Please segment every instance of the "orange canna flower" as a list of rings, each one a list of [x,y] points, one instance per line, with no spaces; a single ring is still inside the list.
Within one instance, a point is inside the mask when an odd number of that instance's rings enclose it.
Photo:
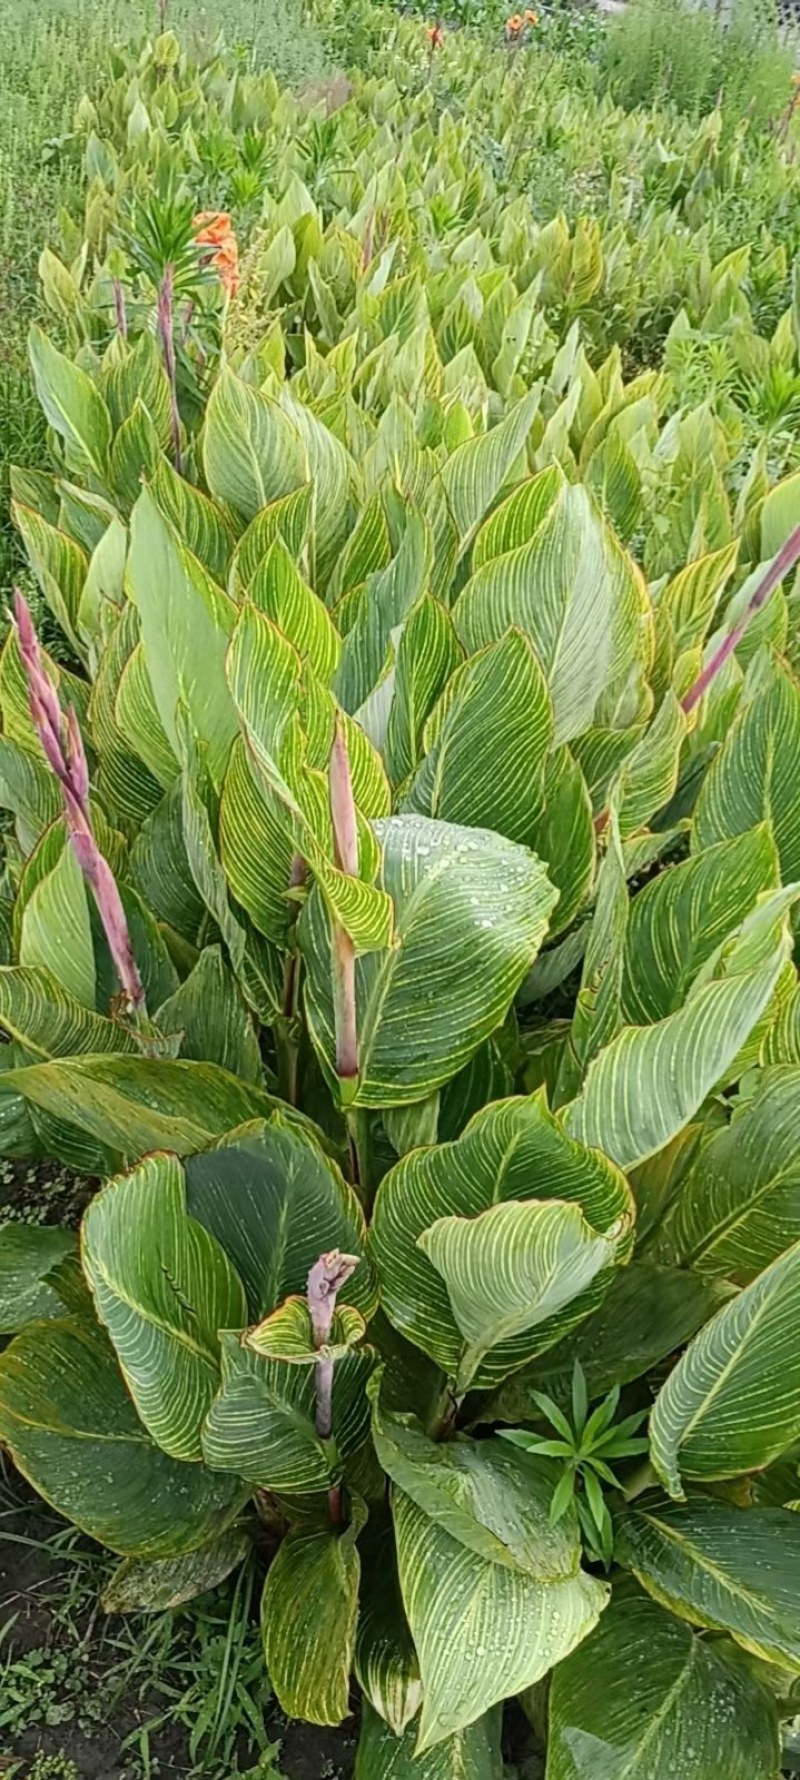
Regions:
[[[538,13],[534,10],[530,10],[530,9],[525,12],[524,16],[526,24],[533,26],[539,25]]]
[[[521,14],[515,14],[508,18],[506,22],[506,31],[511,36],[515,36],[519,35],[523,27],[523,19]]]
[[[199,245],[221,246],[232,233],[231,217],[228,213],[212,211],[198,213],[193,220],[195,238]]]
[[[442,47],[444,40],[444,29],[438,22],[435,25],[426,27],[431,50]]]

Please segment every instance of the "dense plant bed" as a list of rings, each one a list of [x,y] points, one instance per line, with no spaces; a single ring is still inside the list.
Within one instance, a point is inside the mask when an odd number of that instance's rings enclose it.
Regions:
[[[295,99],[217,58],[197,69],[170,35],[118,65],[106,98],[81,112],[88,192],[85,241],[66,218],[70,265],[46,253],[41,272],[60,338],[34,328],[29,352],[53,462],[13,470],[14,517],[68,659],[45,651],[21,593],[0,657],[0,795],[10,817],[2,909],[0,1148],[18,1160],[52,1157],[102,1182],[74,1230],[9,1223],[0,1240],[0,1440],[44,1500],[121,1559],[101,1593],[107,1611],[177,1608],[258,1563],[264,1662],[286,1715],[337,1728],[361,1697],[355,1780],[502,1780],[502,1702],[521,1701],[557,1780],[616,1780],[635,1768],[644,1780],[774,1780],[800,1662],[800,1353],[795,1334],[800,1258],[800,1000],[793,946],[800,881],[800,687],[795,677],[799,495],[791,437],[764,419],[747,374],[690,407],[685,341],[720,327],[737,362],[793,384],[798,321],[781,242],[770,244],[778,315],[762,337],[745,291],[748,257],[678,271],[704,307],[671,327],[663,368],[625,378],[619,342],[639,321],[607,313],[615,255],[593,217],[545,224],[477,158],[414,26],[400,27],[413,51],[405,76]],[[790,181],[789,156],[773,141],[765,160]]]

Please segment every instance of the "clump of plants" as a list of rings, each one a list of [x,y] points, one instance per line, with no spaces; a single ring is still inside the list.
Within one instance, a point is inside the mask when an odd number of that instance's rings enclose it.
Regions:
[[[800,1661],[800,1351],[794,1338],[800,1259],[796,1150],[800,1052],[794,936],[800,881],[800,706],[791,579],[800,551],[795,478],[775,484],[758,458],[732,511],[715,455],[720,423],[706,407],[659,422],[657,378],[625,386],[618,354],[595,372],[571,329],[537,380],[527,357],[538,291],[509,289],[514,217],[491,265],[479,240],[426,293],[410,206],[381,213],[394,178],[334,223],[297,180],[267,210],[262,309],[237,336],[230,213],[197,217],[195,189],[112,203],[88,291],[44,268],[72,336],[68,352],[34,329],[30,363],[49,431],[52,465],[14,470],[14,511],[33,571],[73,654],[68,667],[46,651],[21,593],[0,656],[0,793],[9,815],[0,982],[2,1148],[11,1156],[55,1155],[101,1179],[78,1232],[15,1224],[0,1234],[0,1439],[39,1493],[122,1560],[104,1600],[115,1611],[183,1603],[259,1554],[265,1664],[282,1709],[316,1724],[339,1724],[362,1694],[357,1780],[500,1780],[502,1702],[518,1696],[546,1743],[548,1780],[620,1778],[773,1780]],[[466,168],[457,190],[420,180],[443,234],[477,191]],[[320,193],[333,191],[332,134],[306,141]],[[137,117],[133,151],[171,166],[176,152]],[[655,525],[659,474],[674,496],[667,524]],[[585,231],[574,273],[597,262]]]

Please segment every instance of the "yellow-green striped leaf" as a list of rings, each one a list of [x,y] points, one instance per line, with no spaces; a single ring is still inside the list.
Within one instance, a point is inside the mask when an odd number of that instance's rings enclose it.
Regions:
[[[245,1292],[226,1255],[215,1239],[186,1213],[184,1174],[175,1156],[156,1155],[141,1163],[131,1174],[117,1178],[94,1197],[83,1219],[81,1239],[83,1261],[99,1314],[114,1344],[124,1377],[142,1422],[161,1448],[176,1459],[194,1460],[201,1456],[200,1427],[219,1386],[219,1330],[242,1328],[246,1318]]]
[[[610,1241],[614,1231],[623,1254],[633,1208],[629,1188],[617,1169],[606,1158],[570,1138],[547,1108],[544,1093],[497,1102],[476,1115],[456,1142],[414,1152],[400,1161],[383,1179],[377,1195],[369,1243],[378,1270],[383,1306],[396,1327],[454,1377],[466,1347],[443,1279],[424,1251],[419,1238],[438,1220],[450,1216],[475,1221],[492,1207],[507,1202],[535,1205],[556,1199],[579,1208],[591,1229]],[[528,1332],[513,1334],[489,1353],[474,1382],[481,1389],[500,1382],[507,1373],[546,1348],[596,1306],[611,1277],[601,1275],[574,1306]]]
[[[111,418],[103,398],[89,375],[55,347],[40,327],[33,324],[29,336],[29,355],[37,395],[49,425],[63,438],[76,467],[88,467],[102,480],[106,470],[112,432]]]
[[[682,1008],[652,1026],[624,1028],[591,1064],[582,1093],[565,1109],[564,1120],[571,1133],[586,1143],[600,1147],[622,1167],[629,1168],[662,1148],[691,1118],[713,1086],[723,1077],[769,1002],[791,948],[788,914],[797,892],[793,888],[763,896],[735,934],[725,941],[700,970]]]
[[[618,1561],[633,1572],[650,1595],[681,1618],[696,1625],[729,1632],[746,1650],[794,1673],[800,1672],[800,1516],[783,1508],[740,1510],[720,1501],[697,1498],[685,1507],[672,1505],[628,1511],[620,1525],[614,1553]]]
[[[248,1493],[237,1479],[215,1476],[201,1465],[187,1465],[170,1458],[154,1443],[139,1420],[116,1363],[114,1352],[101,1331],[87,1319],[64,1319],[28,1326],[0,1355],[0,1435],[21,1472],[56,1510],[116,1553],[150,1559],[189,1553],[219,1536],[237,1514]]]
[[[211,1544],[181,1557],[146,1560],[127,1558],[121,1563],[102,1593],[101,1604],[106,1613],[135,1612],[162,1612],[173,1609],[214,1589],[245,1560],[252,1548],[250,1537],[245,1531],[234,1528],[225,1532]]]
[[[466,548],[481,521],[491,508],[524,448],[539,402],[539,391],[532,391],[511,408],[501,422],[487,432],[465,441],[446,460],[439,475],[449,508],[457,529],[461,551]]]
[[[500,1745],[501,1712],[494,1710],[421,1755],[416,1754],[416,1726],[412,1723],[400,1737],[365,1700],[363,1707],[359,1742],[356,1754],[355,1780],[503,1780],[504,1769]]]
[[[204,948],[197,964],[171,997],[160,1006],[154,1016],[155,1024],[163,1034],[181,1034],[180,1056],[214,1063],[244,1081],[260,1085],[263,1078],[263,1069],[253,1020],[219,946]]]
[[[795,1243],[727,1304],[696,1335],[659,1392],[650,1419],[651,1460],[671,1496],[682,1497],[682,1477],[701,1480],[727,1477],[762,1469],[794,1442],[800,1432],[800,1345],[795,1338],[797,1293],[800,1289],[800,1242]]]
[[[340,1724],[349,1712],[349,1683],[355,1643],[360,1567],[353,1526],[340,1535],[330,1531],[290,1535],[281,1545],[267,1575],[262,1598],[261,1624],[267,1670],[281,1708],[289,1715],[316,1724]]]
[[[590,895],[594,879],[596,848],[591,799],[582,771],[568,748],[564,745],[549,753],[544,765],[543,806],[528,837],[528,843],[541,858],[553,883],[559,891],[559,899],[550,921],[550,938],[554,937],[571,925]]]
[[[224,369],[213,387],[206,410],[203,434],[203,458],[207,483],[213,497],[239,514],[243,521],[250,522],[265,506],[295,491],[308,480],[303,443],[295,425],[278,404],[239,378],[230,369]]]
[[[229,1332],[221,1335],[222,1375],[219,1391],[211,1405],[202,1432],[203,1457],[210,1468],[238,1474],[256,1486],[282,1494],[302,1496],[326,1490],[341,1477],[342,1463],[365,1443],[369,1433],[369,1405],[365,1388],[376,1359],[370,1347],[351,1351],[338,1358],[333,1368],[333,1438],[322,1441],[315,1428],[316,1392],[313,1367],[264,1356]]]
[[[48,969],[20,966],[0,967],[0,1024],[5,1032],[25,1048],[26,1053],[43,1058],[69,1057],[77,1054],[110,1052],[136,1053],[138,1048],[132,1035],[120,1024],[94,1012],[70,995]]]
[[[462,656],[448,610],[429,593],[419,600],[403,626],[395,661],[393,694],[385,743],[385,758],[392,781],[399,784],[409,776],[423,755],[422,732],[429,715]]]
[[[177,473],[162,453],[150,483],[150,488],[161,511],[172,524],[193,555],[200,560],[218,585],[225,586],[236,540],[228,521],[216,503]]]
[[[391,1525],[377,1525],[371,1520],[362,1540],[363,1561],[357,1636],[354,1657],[355,1673],[365,1698],[364,1709],[380,1716],[385,1728],[390,1727],[394,1741],[401,1738],[418,1711],[422,1700],[422,1689],[418,1662],[402,1601]],[[385,1769],[375,1769],[375,1780],[383,1780]]]
[[[313,492],[310,483],[306,484],[261,508],[246,529],[237,546],[230,573],[231,590],[238,596],[246,594],[262,559],[275,539],[280,537],[294,560],[299,561],[304,550],[310,518]]]
[[[780,1755],[776,1707],[765,1687],[738,1662],[729,1658],[730,1646],[723,1641],[710,1643],[645,1595],[615,1589],[612,1602],[592,1635],[554,1673],[549,1695],[547,1780],[618,1780],[711,1780],[724,1774],[726,1780],[775,1780]]]
[[[96,970],[86,884],[71,845],[65,838],[55,864],[40,879],[30,893],[22,915],[19,945],[20,965],[46,969],[53,975],[69,997],[94,1011],[96,988]]]
[[[301,660],[308,660],[315,674],[323,685],[328,685],[333,678],[342,648],[341,640],[326,607],[303,579],[289,550],[278,535],[264,554],[248,586],[248,597],[277,627],[294,648]]]
[[[401,1590],[423,1678],[423,1703],[417,1751],[422,1754],[475,1721],[500,1700],[534,1684],[590,1633],[608,1599],[607,1587],[582,1572],[565,1581],[542,1583],[503,1565],[489,1562],[452,1537],[402,1492],[395,1489],[392,1497]]]
[[[800,769],[800,688],[787,666],[775,660],[767,683],[740,709],[706,775],[696,805],[692,841],[693,851],[701,851],[719,840],[741,834],[764,820],[771,823],[784,883],[800,878],[800,807],[795,793]]]
[[[395,919],[394,943],[389,950],[371,952],[358,960],[356,983],[360,1053],[356,1104],[375,1107],[408,1104],[424,1098],[456,1073],[501,1021],[542,940],[556,895],[539,861],[527,851],[484,830],[463,828],[417,816],[400,816],[373,824],[382,852],[379,886],[392,900]],[[300,944],[307,964],[306,1005],[313,1040],[326,1069],[334,1075],[335,1037],[329,932],[321,897],[312,894],[299,923]]]

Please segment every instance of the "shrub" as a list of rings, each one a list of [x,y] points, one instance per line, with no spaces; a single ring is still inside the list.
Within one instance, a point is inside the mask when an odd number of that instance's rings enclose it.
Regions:
[[[12,1156],[54,1153],[102,1179],[79,1232],[9,1225],[0,1241],[0,1438],[37,1490],[121,1558],[107,1607],[174,1606],[226,1576],[255,1545],[269,1561],[261,1600],[265,1662],[283,1709],[324,1725],[346,1717],[353,1674],[364,1697],[357,1780],[499,1776],[501,1702],[516,1694],[546,1734],[553,1780],[589,1773],[600,1745],[611,1772],[771,1780],[800,1650],[798,1618],[800,1371],[793,1331],[800,1253],[796,1152],[800,1050],[792,923],[800,877],[796,795],[800,732],[793,598],[782,589],[800,554],[796,476],[775,484],[757,454],[732,508],[723,478],[724,427],[709,403],[666,418],[657,374],[624,383],[618,351],[594,370],[575,324],[549,345],[528,253],[577,300],[598,286],[597,234],[586,223],[539,238],[514,200],[491,210],[495,251],[475,220],[487,193],[446,122],[396,155],[382,89],[306,121],[289,168],[242,249],[243,291],[232,296],[231,217],[192,221],[251,155],[263,171],[273,136],[243,148],[255,114],[296,115],[273,83],[184,73],[177,42],[161,39],[154,58],[178,73],[157,102],[151,63],[108,95],[114,130],[89,132],[94,184],[86,277],[49,257],[42,272],[70,350],[35,328],[29,352],[54,466],[14,470],[15,514],[34,573],[75,658],[71,669],[42,648],[22,597],[0,656],[0,793],[11,816],[0,989],[3,1149]],[[743,266],[696,275],[716,319],[738,301]],[[358,131],[382,155],[342,174],[337,149]],[[186,105],[205,119],[188,173]],[[217,85],[234,124],[211,136]]]
[[[793,60],[789,47],[778,39],[775,14],[768,8],[734,7],[732,20],[724,21],[709,7],[688,5],[685,0],[636,0],[609,24],[605,40],[604,69],[614,93],[626,107],[668,102],[680,112],[696,119],[720,101],[733,118],[747,113],[762,123],[777,116],[789,99]]]

